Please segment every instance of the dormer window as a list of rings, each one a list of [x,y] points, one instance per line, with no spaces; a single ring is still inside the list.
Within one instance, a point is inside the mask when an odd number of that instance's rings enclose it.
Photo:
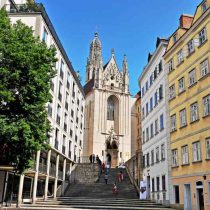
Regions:
[[[173,42],[176,43],[177,41],[177,34],[173,35]]]
[[[201,6],[202,10],[202,14],[203,13],[207,10],[207,2],[205,0]]]

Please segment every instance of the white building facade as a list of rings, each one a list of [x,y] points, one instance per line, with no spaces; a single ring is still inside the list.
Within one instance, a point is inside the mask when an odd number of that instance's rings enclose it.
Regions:
[[[169,139],[167,135],[168,127],[168,123],[166,123],[167,117],[167,106],[167,101],[165,92],[166,86],[166,73],[164,70],[164,65],[163,56],[165,52],[167,45],[167,40],[158,38],[157,40],[156,47],[154,54],[149,54],[148,59],[148,63],[144,69],[139,79],[139,84],[141,88],[142,112],[142,142],[143,164],[143,178],[147,183],[147,197],[158,202],[169,203],[169,193],[168,187],[169,173],[169,164],[168,151],[170,150]]]
[[[91,154],[98,155],[103,162],[110,162],[112,167],[114,167],[127,160],[131,157],[131,99],[129,91],[129,78],[127,61],[125,55],[124,57],[122,71],[120,71],[116,62],[113,49],[110,60],[103,66],[102,53],[102,47],[97,32],[90,46],[90,52],[86,68],[86,83],[84,87],[86,103],[85,108],[85,124],[84,147],[84,156],[90,156]]]
[[[16,21],[20,20],[33,29],[35,36],[40,38],[49,47],[53,45],[56,49],[56,56],[58,60],[55,65],[55,68],[57,72],[56,77],[52,79],[51,86],[52,102],[47,104],[48,116],[52,126],[52,132],[49,141],[51,148],[49,151],[38,151],[35,157],[34,167],[28,170],[24,175],[16,176],[16,184],[19,184],[19,188],[14,188],[14,194],[18,194],[18,199],[19,203],[25,198],[29,199],[33,202],[35,202],[39,196],[44,197],[45,201],[49,196],[57,197],[63,193],[68,182],[68,177],[71,172],[71,165],[79,160],[83,150],[84,112],[85,102],[83,89],[77,75],[72,66],[49,18],[42,4],[36,4],[32,7],[28,8],[26,4],[26,0],[0,0],[0,6],[5,8],[8,12],[11,23],[15,23]],[[5,179],[6,182],[0,190],[0,201],[4,201],[8,195],[8,191],[12,177],[12,172],[0,172],[0,179]]]

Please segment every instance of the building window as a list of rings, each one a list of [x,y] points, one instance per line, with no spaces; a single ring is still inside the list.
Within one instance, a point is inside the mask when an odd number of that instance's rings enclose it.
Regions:
[[[208,2],[204,1],[201,6],[202,10],[202,14],[203,13],[207,10],[207,3]]]
[[[158,119],[156,119],[155,122],[155,135],[157,135],[159,130],[158,121]]]
[[[152,85],[153,81],[153,75],[150,75],[150,87]]]
[[[62,100],[62,96],[63,86],[61,82],[59,82],[59,85],[58,98],[61,102]]]
[[[182,164],[185,165],[189,163],[188,149],[188,146],[186,145],[184,146],[182,146]]]
[[[142,97],[143,97],[145,93],[144,92],[144,87],[142,87]]]
[[[52,117],[52,103],[49,103],[48,106],[48,116]]]
[[[173,84],[173,85],[169,87],[169,100],[170,100],[176,97],[175,86],[175,84]]]
[[[177,54],[177,60],[178,64],[179,64],[184,61],[184,57],[183,52],[181,49]]]
[[[156,163],[158,163],[160,159],[159,158],[159,147],[156,147]]]
[[[184,91],[185,91],[185,81],[183,76],[181,79],[180,78],[178,82],[179,88],[178,90],[180,94],[181,93]]]
[[[146,117],[149,113],[149,106],[147,101],[146,106]]]
[[[74,99],[75,97],[75,83],[73,82],[72,95]]]
[[[150,113],[153,109],[153,98],[151,96],[150,101]]]
[[[71,115],[72,119],[74,116],[74,112],[75,111],[71,110]]]
[[[166,180],[165,175],[162,175],[162,191],[166,191]]]
[[[143,106],[142,111],[142,118],[146,117],[145,116],[145,110]]]
[[[165,160],[165,144],[162,144],[161,147],[161,159],[162,161]]]
[[[152,150],[151,153],[151,165],[154,165],[154,150]]]
[[[197,81],[196,76],[196,69],[194,69],[190,71],[189,74],[189,86],[190,86],[194,85]]]
[[[184,109],[180,111],[180,127],[183,127],[187,125],[186,113],[186,109]]]
[[[178,166],[178,151],[179,150],[175,149],[173,150],[172,151],[172,165],[173,167]]]
[[[144,144],[145,142],[145,131],[142,132],[142,138]]]
[[[146,156],[147,156],[147,167],[151,166],[150,165],[150,161],[149,154],[148,152]]]
[[[68,117],[67,113],[65,113],[64,118],[64,131],[68,132],[67,131],[67,117]]]
[[[155,192],[155,181],[153,177],[152,180],[152,192]]]
[[[154,74],[154,81],[157,77],[157,67],[155,67]]]
[[[192,144],[193,148],[193,161],[196,162],[201,160],[201,151],[200,142],[198,141],[199,142],[195,142]]]
[[[168,69],[170,73],[173,69],[174,71],[174,66],[173,59],[171,59],[168,63]]]
[[[42,37],[42,41],[46,43],[47,43],[48,32],[47,31],[45,27],[44,28]]]
[[[192,54],[195,50],[194,41],[193,39],[191,40],[187,43],[188,53],[188,55]]]
[[[199,43],[200,45],[204,43],[207,39],[207,37],[206,28],[203,28],[199,33]]]
[[[210,93],[209,95],[203,98],[204,110],[204,116],[206,116],[210,115]]]
[[[70,135],[71,139],[73,135],[73,130],[71,128],[70,130]]]
[[[53,92],[54,90],[54,83],[51,78],[50,83],[50,88]]]
[[[156,186],[158,192],[160,189],[160,178],[158,177],[156,177]]]
[[[70,87],[70,75],[68,71],[67,76],[67,82],[66,86],[67,84],[67,89],[71,88]]]
[[[112,97],[111,96],[108,100],[107,105],[107,120],[115,121],[114,120],[114,101]]]
[[[146,91],[148,91],[149,86],[148,85],[148,81],[146,81]]]
[[[155,97],[154,95],[155,102],[155,106],[159,105],[158,104],[158,94],[159,93],[155,92]]]
[[[60,124],[60,120],[61,112],[61,108],[59,104],[57,107],[57,116],[56,121],[59,126]]]
[[[160,117],[160,131],[164,129],[164,118],[163,113]]]
[[[171,132],[175,131],[176,129],[176,114],[175,114],[171,116]]]
[[[63,80],[64,74],[64,63],[62,59],[61,59],[60,72],[60,76]]]
[[[159,74],[163,69],[163,67],[162,60],[161,60],[158,65],[159,69]]]
[[[176,43],[177,41],[177,34],[174,34],[173,37],[173,42]]]
[[[201,78],[208,74],[209,72],[209,70],[208,59],[206,59],[201,63],[200,64],[200,70]]]
[[[144,169],[146,165],[145,160],[145,155],[143,155],[143,167]]]
[[[150,135],[152,139],[154,135],[153,124],[153,122],[150,126]]]
[[[147,127],[146,130],[146,141],[149,141],[149,127]]]
[[[207,138],[206,141],[206,158],[209,159],[210,159],[210,138]]]
[[[163,85],[160,85],[159,90],[159,100],[161,101],[163,98]]]
[[[191,105],[190,106],[190,110],[191,122],[194,122],[198,120],[198,103],[196,103],[198,102],[194,103]]]

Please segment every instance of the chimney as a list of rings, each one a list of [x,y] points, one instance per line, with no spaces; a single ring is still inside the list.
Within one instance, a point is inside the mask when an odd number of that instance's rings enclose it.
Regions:
[[[191,27],[194,17],[190,15],[182,14],[179,20],[180,20],[180,27],[182,28],[189,29]]]

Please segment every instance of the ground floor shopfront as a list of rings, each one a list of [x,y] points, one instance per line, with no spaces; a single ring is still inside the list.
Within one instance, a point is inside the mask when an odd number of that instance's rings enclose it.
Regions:
[[[210,210],[210,172],[203,174],[190,175],[179,177],[173,177],[172,181],[173,185],[173,190],[172,203],[176,205],[175,206],[185,210]]]
[[[63,194],[70,178],[73,162],[69,159],[63,154],[55,150],[51,150],[44,152],[38,151],[34,158],[35,160],[33,166],[22,175],[14,173],[16,171],[0,171],[0,203],[8,204],[12,202],[18,202],[19,205],[23,202],[28,202],[35,203],[38,198],[42,198],[46,201],[48,197],[54,197],[54,198]]]

